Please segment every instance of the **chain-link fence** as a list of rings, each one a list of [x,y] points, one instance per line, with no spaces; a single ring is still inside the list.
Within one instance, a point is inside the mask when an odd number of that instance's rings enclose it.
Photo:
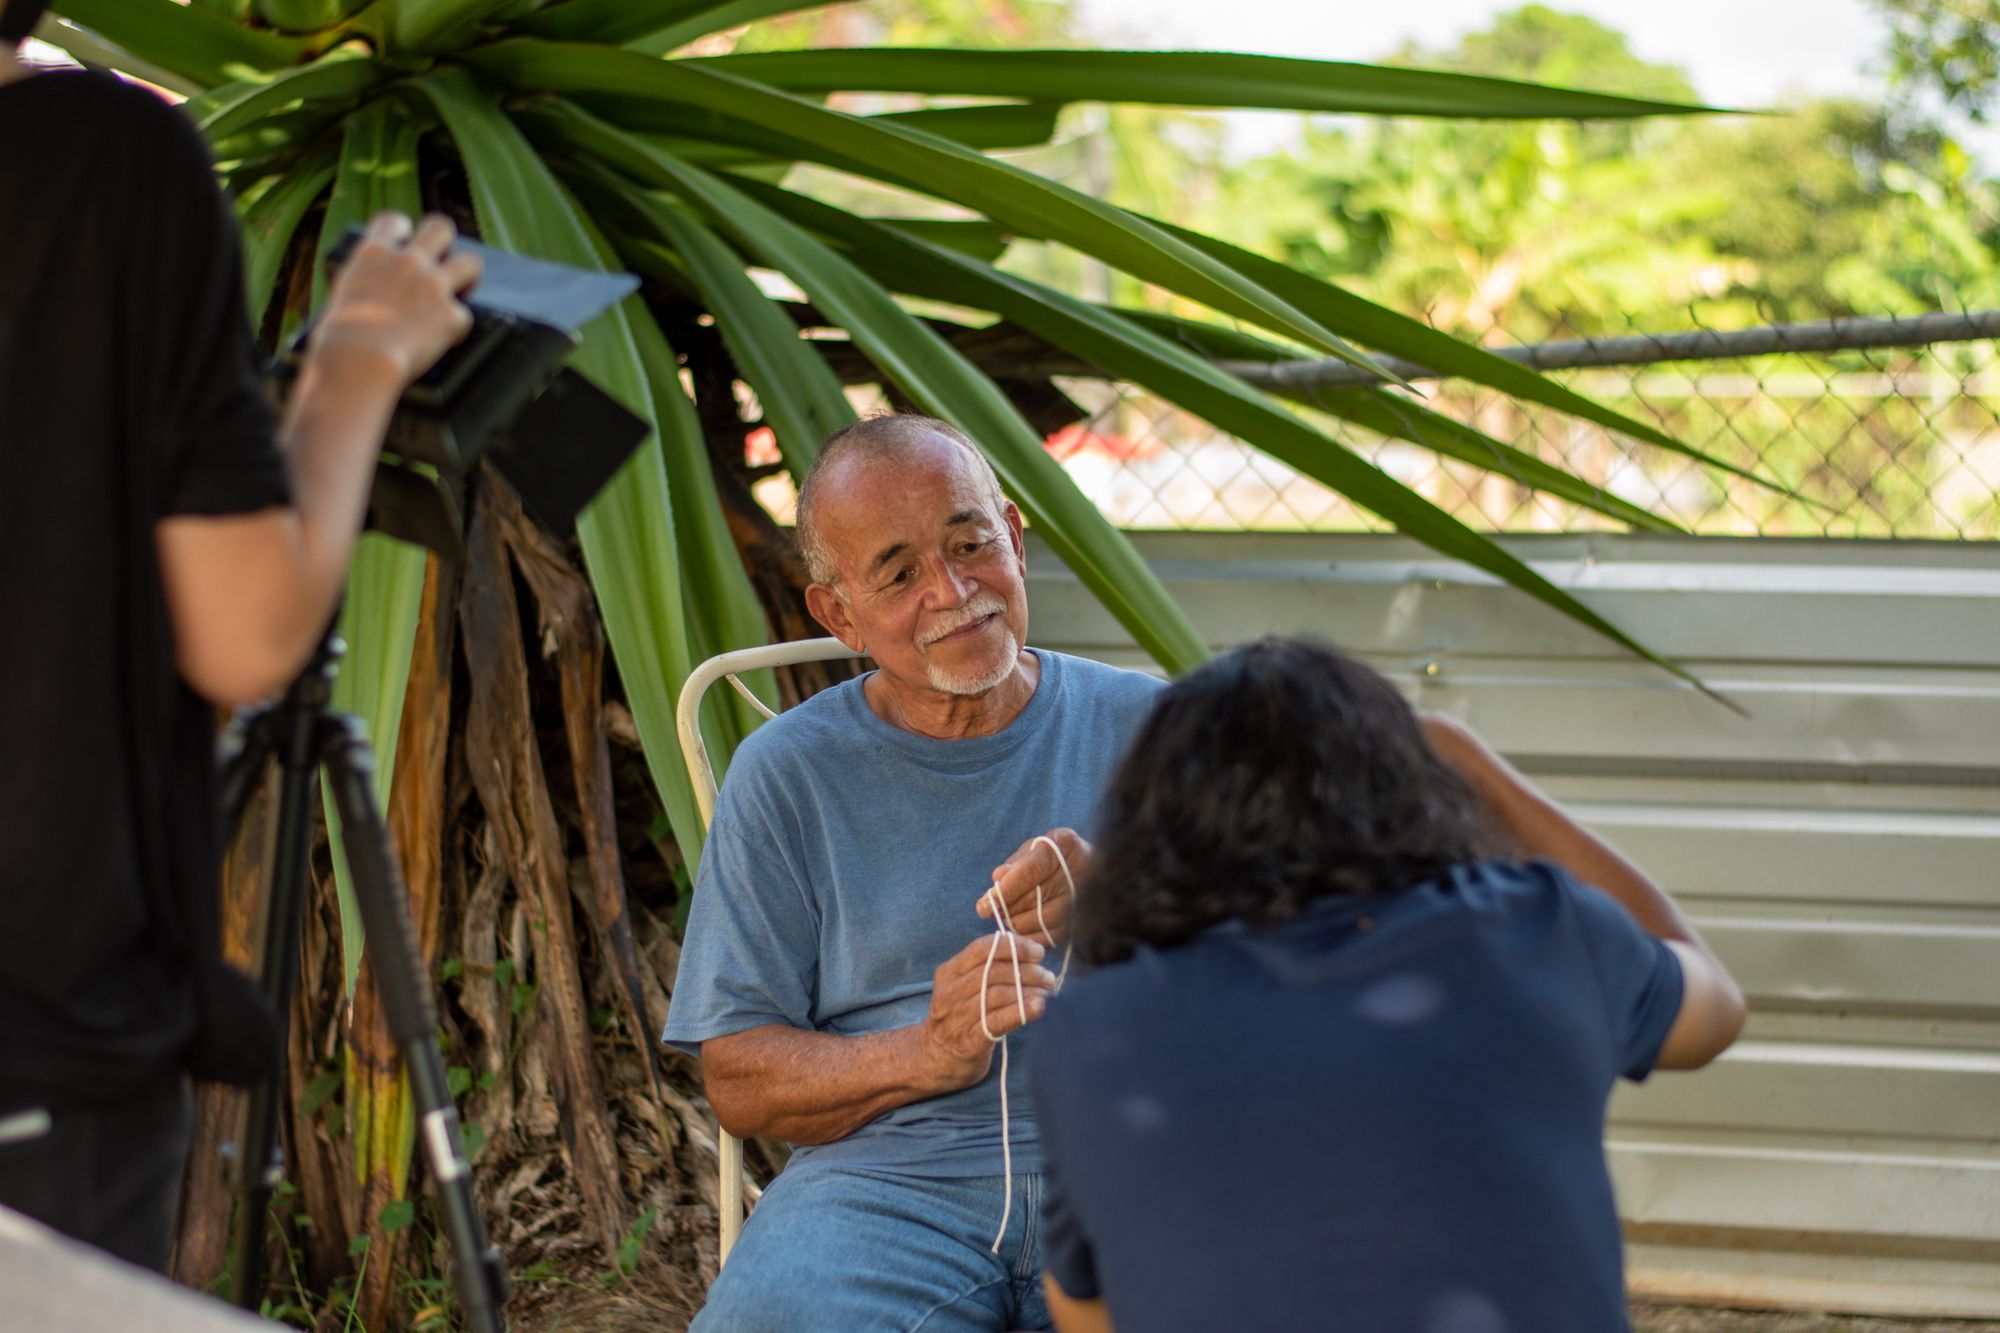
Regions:
[[[1501,353],[1743,475],[1559,411],[1401,363],[1389,364],[1412,387],[1384,389],[1394,404],[1417,404],[1577,477],[1588,487],[1703,535],[2000,539],[2000,311],[1885,320],[1857,319],[1550,342]],[[989,372],[1047,376],[1085,415],[1048,436],[1050,452],[1112,522],[1130,529],[1382,531],[1385,522],[1308,476],[1148,391],[1029,355],[1027,366],[980,356]],[[1357,425],[1341,415],[1343,395],[1380,382],[1341,362],[1224,360],[1231,372],[1280,396],[1315,426],[1473,528],[1501,532],[1565,532],[1622,528],[1618,520],[1524,484],[1519,464],[1501,456],[1482,466],[1477,444],[1460,434],[1457,458]],[[791,519],[789,482],[775,477],[759,492],[782,521]],[[888,406],[878,388],[857,384],[852,393],[864,409]]]
[[[1506,354],[1607,407],[1659,429],[1692,450],[1771,483],[1771,487],[1563,413],[1460,381],[1424,379],[1418,367],[1396,365],[1414,390],[1388,390],[1576,475],[1591,486],[1699,534],[2000,539],[2000,313],[1783,325],[1726,333],[1707,330],[1542,344]],[[1308,477],[1134,386],[1072,377],[1061,384],[1089,417],[1051,438],[1051,448],[1075,481],[1115,523],[1133,529],[1379,530],[1381,520]],[[1355,425],[1339,416],[1339,394],[1370,379],[1338,362],[1228,363],[1245,378],[1286,395],[1325,432],[1476,529],[1516,533],[1620,527],[1613,519],[1524,485],[1504,458],[1480,467]]]

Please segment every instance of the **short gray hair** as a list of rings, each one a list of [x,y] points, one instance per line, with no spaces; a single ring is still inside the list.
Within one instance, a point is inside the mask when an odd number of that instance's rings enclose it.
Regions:
[[[864,461],[890,460],[909,453],[930,436],[939,436],[961,445],[977,464],[985,488],[997,514],[1005,500],[1004,491],[988,459],[966,434],[944,420],[913,413],[880,413],[852,423],[828,437],[800,485],[795,517],[795,535],[811,581],[831,586],[838,583],[838,570],[820,525],[819,504],[826,474],[852,455]]]

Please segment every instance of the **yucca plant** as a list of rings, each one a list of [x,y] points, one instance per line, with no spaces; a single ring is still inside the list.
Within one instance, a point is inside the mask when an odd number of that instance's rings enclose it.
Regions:
[[[587,981],[556,967],[570,941],[562,844],[534,748],[509,568],[534,589],[546,641],[556,644],[591,883],[590,928],[611,959],[631,1035],[646,1043],[650,1022],[624,919],[593,635],[599,615],[639,747],[680,857],[698,857],[702,834],[674,735],[672,702],[695,661],[790,626],[784,588],[746,573],[744,550],[759,527],[715,443],[766,426],[795,478],[826,434],[855,416],[844,383],[873,378],[894,400],[955,421],[983,445],[1035,531],[1161,665],[1176,671],[1202,656],[1201,640],[1126,541],[1075,488],[1045,450],[1046,404],[982,352],[981,323],[1171,401],[1340,492],[1436,550],[1488,572],[1646,657],[1652,654],[1506,551],[1389,477],[1315,423],[1220,367],[1228,358],[1397,357],[1687,453],[1680,443],[1511,362],[1259,256],[1088,196],[990,154],[1047,141],[1064,105],[1086,101],[1448,117],[1634,117],[1698,108],[1427,71],[1213,53],[865,49],[675,56],[698,39],[803,6],[795,0],[61,0],[40,35],[77,55],[177,90],[211,142],[245,230],[251,313],[273,342],[305,314],[322,282],[320,257],[347,228],[380,208],[447,210],[491,244],[578,265],[635,269],[648,286],[589,330],[576,365],[653,427],[653,437],[578,526],[589,591],[570,578],[563,553],[494,491],[480,502],[457,612],[472,656],[509,643],[513,661],[472,662],[469,734],[447,738],[453,598],[420,552],[371,537],[359,556],[346,609],[341,699],[370,729],[393,783],[406,854],[437,859],[447,821],[445,755],[464,751],[489,818],[485,848],[501,858],[534,914],[542,1012],[587,1052],[590,1029],[577,1027]],[[407,1096],[368,1038],[363,987],[348,1048],[344,1128],[363,1201],[338,1203],[347,1233],[373,1236],[379,1316],[388,1225],[410,1161]],[[1493,468],[1640,529],[1672,526],[1527,453],[1429,411],[1390,382],[1316,397],[1319,412]],[[1173,296],[1192,317],[1092,304],[997,264],[1016,237],[1063,245]],[[789,169],[805,162],[951,206],[952,220],[864,216],[785,187]],[[593,1232],[615,1250],[633,1211],[595,1135],[567,1126]],[[859,92],[930,98],[919,109],[857,115],[828,105],[830,94]],[[472,880],[449,866],[411,876],[434,935],[447,886]],[[723,758],[753,719],[725,704],[707,720]],[[655,1109],[664,1098],[697,1140],[699,1112],[649,1065]],[[567,1116],[595,1074],[570,1067],[562,1083]],[[349,928],[342,988],[353,992],[361,952]],[[781,275],[805,298],[773,295],[756,270]]]

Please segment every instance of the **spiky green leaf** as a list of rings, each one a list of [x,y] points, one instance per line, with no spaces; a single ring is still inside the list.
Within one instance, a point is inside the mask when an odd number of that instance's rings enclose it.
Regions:
[[[238,201],[238,211],[245,251],[245,286],[249,317],[260,322],[277,277],[300,221],[333,179],[338,156],[331,147],[320,148],[282,175],[270,179]]]
[[[311,48],[305,41],[247,27],[206,9],[179,4],[171,0],[57,0],[51,11],[113,45],[207,88],[257,76],[298,63]]]
[[[756,0],[702,0],[697,12],[626,43],[630,49],[651,55],[665,55],[704,37],[773,17],[846,0]]]
[[[557,92],[593,92],[648,96],[704,107],[827,150],[900,179],[927,182],[924,187],[998,221],[1056,239],[1131,274],[1155,282],[1222,311],[1257,320],[1328,353],[1379,370],[1366,355],[1264,289],[1165,232],[1082,193],[921,131],[826,109],[808,101],[682,61],[661,61],[622,51],[525,39],[503,42],[467,54],[467,61],[518,87]]]
[[[1288,299],[1370,347],[1442,373],[1471,380],[1527,401],[1539,403],[1692,458],[1780,493],[1803,499],[1775,482],[1692,447],[1655,427],[1609,408],[1529,368],[1311,276],[1215,238],[1156,220],[1149,220],[1212,257],[1284,293]]]
[[[1255,440],[1261,449],[1393,523],[1398,529],[1437,550],[1487,572],[1696,685],[1702,684],[1683,668],[1652,651],[1490,539],[1473,530],[1347,448],[1188,349],[1102,309],[863,218],[769,187],[744,185],[743,190],[851,246],[881,266],[923,269],[935,290],[951,291],[964,303],[997,312],[1114,375],[1146,387],[1240,437]]]
[[[846,91],[1109,102],[1465,118],[1617,118],[1710,111],[1714,108],[1618,96],[1442,71],[1220,52],[926,49],[900,47],[827,49],[714,56],[688,62],[800,94]]]
[[[370,532],[361,537],[350,571],[338,629],[349,650],[334,683],[334,706],[359,718],[377,758],[374,793],[378,806],[386,811],[420,610],[426,558],[423,550]],[[422,212],[416,177],[416,128],[406,108],[395,102],[377,102],[358,113],[344,125],[337,173],[321,229],[314,269],[313,307],[323,304],[327,282],[324,258],[348,230],[380,211]],[[363,951],[363,934],[339,831],[340,821],[329,792],[325,804],[333,854],[346,988],[354,988]]]
[[[832,318],[837,319],[872,362],[913,402],[960,427],[986,451],[1000,477],[1042,538],[1150,654],[1170,670],[1181,670],[1206,656],[1198,635],[1130,544],[1073,485],[1002,392],[927,325],[904,310],[884,288],[831,248],[721,178],[677,160],[571,107],[556,106],[550,114],[566,120],[571,142],[601,158],[614,158],[643,182],[673,189],[756,261],[788,274]]]
[[[590,326],[574,362],[598,386],[645,419],[655,432],[582,517],[578,534],[652,777],[680,845],[692,863],[703,843],[703,831],[676,739],[673,702],[692,665],[673,502],[663,461],[657,410],[632,328],[645,311],[635,296]],[[495,245],[588,268],[604,268],[606,258],[569,195],[489,94],[463,69],[449,68],[421,77],[412,85],[435,105],[464,160],[482,234]]]
[[[856,418],[851,406],[824,359],[805,342],[793,318],[776,307],[747,274],[745,261],[693,215],[660,200],[640,199],[640,208],[686,265],[739,370],[758,395],[766,425],[772,428],[782,455],[795,478],[802,478],[817,454],[821,440]]]
[[[187,110],[211,141],[223,140],[267,117],[295,106],[316,108],[330,121],[346,109],[348,103],[375,88],[389,76],[387,70],[360,54],[343,53],[324,57],[307,66],[272,76],[246,79],[217,88],[187,104]]]

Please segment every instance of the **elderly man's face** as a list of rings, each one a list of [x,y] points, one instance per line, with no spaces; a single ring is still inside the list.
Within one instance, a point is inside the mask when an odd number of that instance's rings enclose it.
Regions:
[[[920,687],[956,695],[980,695],[993,688],[1014,672],[1027,628],[1021,517],[1013,504],[989,493],[982,471],[960,444],[935,434],[889,461],[841,466],[818,501],[820,529],[840,575],[836,586],[816,585],[809,597],[814,613],[841,639],[870,653],[888,679],[903,687]]]

